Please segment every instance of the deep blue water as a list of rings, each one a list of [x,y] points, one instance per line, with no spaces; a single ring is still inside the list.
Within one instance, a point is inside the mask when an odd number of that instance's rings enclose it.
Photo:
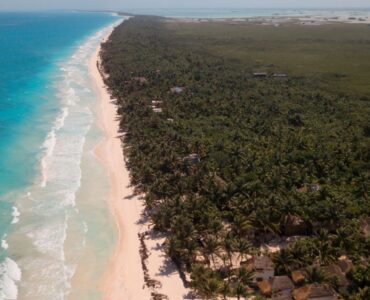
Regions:
[[[40,169],[41,146],[49,130],[57,112],[59,103],[55,100],[55,83],[58,79],[58,62],[66,58],[80,42],[98,30],[113,22],[118,18],[110,14],[98,13],[53,12],[32,13],[0,12],[0,240],[4,238],[4,234],[11,229],[13,199],[12,195],[32,184]],[[0,262],[7,252],[0,247]]]

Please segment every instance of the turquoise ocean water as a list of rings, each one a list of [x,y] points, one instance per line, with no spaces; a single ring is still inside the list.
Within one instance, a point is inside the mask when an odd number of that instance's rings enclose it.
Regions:
[[[64,299],[75,294],[76,299],[96,299],[97,291],[78,291],[73,289],[72,275],[78,271],[78,261],[94,256],[95,273],[103,267],[111,249],[109,245],[114,244],[113,227],[109,220],[109,213],[103,200],[106,189],[103,172],[94,159],[92,152],[102,135],[93,122],[96,102],[87,70],[87,63],[100,41],[109,31],[111,25],[120,19],[115,15],[104,13],[52,12],[32,13],[0,12],[0,243],[0,299]],[[93,195],[86,186],[93,182],[97,181]],[[97,211],[90,214],[92,204]],[[106,235],[100,236],[98,231],[105,231]],[[95,231],[94,237],[90,236]]]

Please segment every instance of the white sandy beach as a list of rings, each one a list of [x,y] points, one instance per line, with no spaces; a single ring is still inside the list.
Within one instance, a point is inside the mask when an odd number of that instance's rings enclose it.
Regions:
[[[97,147],[95,154],[104,166],[110,181],[110,191],[107,202],[117,226],[117,244],[113,256],[108,263],[106,271],[102,279],[101,289],[106,300],[127,299],[150,300],[152,291],[165,295],[170,299],[186,299],[185,294],[189,292],[184,286],[178,272],[171,262],[168,262],[162,246],[164,239],[146,238],[145,243],[150,255],[146,263],[150,278],[160,282],[161,286],[154,289],[146,286],[144,280],[144,275],[140,253],[140,242],[138,234],[149,229],[149,225],[141,222],[144,205],[143,200],[134,195],[133,189],[130,185],[129,172],[125,166],[121,141],[118,137],[119,124],[117,120],[116,107],[112,102],[103,81],[97,66],[99,59],[100,46],[91,58],[89,67],[95,90],[99,99],[98,106],[98,122],[106,137],[104,141]]]

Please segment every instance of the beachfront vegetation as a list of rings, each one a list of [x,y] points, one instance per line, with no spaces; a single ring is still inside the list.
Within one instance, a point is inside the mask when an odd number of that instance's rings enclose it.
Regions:
[[[125,153],[133,184],[139,192],[145,193],[147,209],[156,230],[167,233],[167,252],[188,280],[196,294],[207,299],[230,296],[241,297],[257,293],[253,258],[262,253],[273,261],[275,275],[291,275],[291,271],[302,270],[304,284],[328,284],[347,299],[364,299],[369,293],[369,259],[370,243],[367,218],[370,214],[369,190],[370,184],[370,101],[367,87],[358,78],[370,79],[370,27],[353,25],[326,25],[323,29],[285,26],[279,29],[247,24],[210,23],[206,24],[171,22],[152,17],[136,17],[117,27],[108,41],[103,44],[102,63],[113,98],[117,101]],[[340,257],[352,261],[353,265],[347,273],[348,283],[345,287],[334,278],[327,275],[322,267],[335,265]],[[314,54],[327,64],[317,64],[309,59],[306,73],[296,66],[301,47],[315,46]],[[271,44],[266,42],[271,38],[278,45],[287,44],[283,49],[285,60],[280,60]],[[334,60],[344,56],[348,60],[335,62],[353,66],[347,72],[340,67],[335,71]],[[339,32],[334,39],[329,34],[334,29],[346,31],[343,38]],[[359,57],[350,52],[351,44],[362,53]],[[334,57],[330,56],[332,46],[340,52]],[[267,72],[267,76],[253,76],[254,72]],[[273,77],[273,73],[286,73],[286,77]],[[271,245],[281,246],[274,253]],[[336,85],[338,81],[344,85],[339,90]],[[274,34],[273,30],[279,30],[280,35]]]

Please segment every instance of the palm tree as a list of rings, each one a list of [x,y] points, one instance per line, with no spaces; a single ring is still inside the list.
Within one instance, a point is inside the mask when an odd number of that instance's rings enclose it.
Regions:
[[[327,282],[328,279],[327,278],[323,272],[316,266],[311,266],[306,269],[306,282],[309,283],[322,283]]]
[[[233,230],[237,236],[238,235],[240,237],[244,237],[251,231],[249,230],[253,229],[251,222],[245,217],[239,215],[234,218],[233,226]]]
[[[211,258],[213,265],[215,265],[214,256],[217,252],[219,248],[219,243],[215,238],[211,237],[208,237],[204,242],[204,251],[207,256],[211,257]]]
[[[354,234],[353,229],[349,226],[347,227],[341,227],[337,229],[334,236],[333,245],[338,248],[339,248],[342,253],[341,254],[347,250],[351,250],[355,248],[356,244],[355,246],[354,239]]]
[[[282,250],[276,253],[273,258],[273,263],[274,261],[276,271],[279,275],[284,274],[286,274],[292,271],[295,267],[295,261],[291,253],[288,249],[282,249]]]
[[[248,272],[246,268],[239,268],[236,275],[237,275],[237,279],[239,283],[243,284],[245,286],[249,286],[253,281],[253,272]]]
[[[226,300],[228,295],[231,293],[230,285],[229,282],[224,282],[224,283],[221,287],[219,291],[222,295],[223,296],[223,300]]]
[[[270,233],[274,235],[278,234],[279,232],[279,225],[275,221],[271,219],[271,214],[265,209],[263,209],[257,208],[256,213],[255,211],[254,222],[256,227],[260,229],[263,233],[267,234]]]
[[[204,265],[199,264],[196,264],[192,265],[191,275],[191,279],[194,281],[198,282],[203,281],[207,271]]]
[[[242,298],[240,297],[246,297],[247,295],[247,290],[245,286],[241,283],[238,283],[235,289],[235,293],[237,297],[238,300]]]
[[[208,225],[208,227],[210,231],[213,235],[218,236],[219,236],[222,231],[223,225],[222,227],[222,223],[217,219],[213,219]]]
[[[234,250],[234,244],[232,239],[229,234],[228,234],[224,240],[223,245],[226,252],[227,257],[228,257],[230,265],[232,264],[232,254]]]
[[[370,188],[369,180],[363,175],[360,175],[360,177],[357,181],[356,184],[357,188],[355,191],[355,195],[360,198],[361,197],[365,198],[363,199],[368,199],[369,195],[368,195]]]
[[[323,242],[327,242],[333,237],[329,234],[328,230],[320,228],[316,235],[316,236],[318,240],[318,241]]]
[[[218,279],[214,278],[209,278],[204,282],[203,289],[203,293],[206,297],[206,299],[217,299],[217,296],[215,295],[219,294],[219,293],[221,289],[222,288],[221,283]]]
[[[238,253],[239,251],[239,257],[241,261],[242,261],[245,256],[246,255],[248,254],[252,246],[251,245],[249,242],[243,239],[237,239],[236,243],[235,244],[235,249]]]
[[[360,288],[355,295],[352,295],[348,298],[351,300],[366,300],[370,299],[370,288],[368,287],[363,287],[365,288]]]
[[[332,246],[330,243],[326,242],[319,242],[315,247],[318,255],[317,259],[320,265],[326,265],[330,264],[336,260],[337,256],[337,249],[333,247]]]
[[[290,252],[297,266],[297,267],[301,267],[306,266],[313,263],[313,258],[314,256],[312,246],[312,241],[310,240],[299,240],[294,243],[289,249]]]
[[[180,261],[180,259],[182,255],[182,245],[180,240],[175,237],[171,237],[168,241],[167,246],[167,252],[170,257],[175,261]]]

